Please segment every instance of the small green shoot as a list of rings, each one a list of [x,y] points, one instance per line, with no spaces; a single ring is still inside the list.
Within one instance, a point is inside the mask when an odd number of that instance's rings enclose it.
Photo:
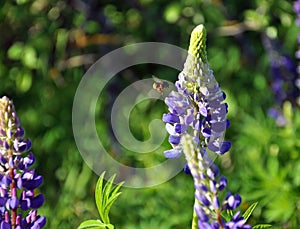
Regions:
[[[121,187],[124,182],[122,182],[114,186],[113,184],[114,178],[115,180],[115,175],[109,178],[109,180],[104,184],[104,180],[105,172],[103,172],[99,178],[96,185],[95,194],[95,199],[100,218],[100,220],[87,220],[81,223],[77,229],[112,229],[116,228],[110,223],[109,214],[109,212],[112,206],[116,199],[120,196],[121,192],[119,192],[119,191]]]

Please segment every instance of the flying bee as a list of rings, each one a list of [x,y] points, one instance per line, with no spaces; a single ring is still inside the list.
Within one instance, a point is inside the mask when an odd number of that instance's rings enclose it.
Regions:
[[[169,88],[169,84],[165,81],[157,78],[153,76],[152,76],[154,80],[153,86],[153,90],[154,89],[159,93],[162,95],[163,95],[163,91],[165,88]]]

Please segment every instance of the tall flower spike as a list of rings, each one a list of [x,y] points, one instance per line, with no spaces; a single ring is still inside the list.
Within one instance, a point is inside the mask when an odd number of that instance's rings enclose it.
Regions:
[[[175,84],[178,92],[172,91],[165,101],[169,108],[169,113],[163,115],[163,120],[167,123],[166,128],[170,135],[169,141],[174,148],[165,152],[165,156],[169,158],[179,157],[182,151],[180,140],[182,135],[186,133],[190,134],[201,147],[207,147],[209,150],[218,154],[223,154],[229,150],[231,146],[230,142],[223,142],[224,134],[229,125],[229,120],[226,119],[227,109],[227,104],[222,102],[226,99],[225,93],[221,90],[207,62],[206,47],[205,43],[206,39],[206,32],[203,25],[199,25],[192,31],[189,49],[189,54],[184,65],[184,70],[178,75],[178,80]]]
[[[283,53],[283,51],[279,41],[275,39],[270,37],[264,33],[262,39],[264,47],[267,52],[269,59],[270,63],[271,77],[272,75],[270,86],[272,90],[274,97],[274,103],[272,108],[270,108],[268,112],[271,117],[274,118],[278,126],[284,126],[288,123],[282,112],[282,109],[284,102],[289,101],[293,106],[300,105],[300,87],[296,86],[298,81],[300,82],[297,75],[297,68],[292,58],[288,55]]]
[[[225,131],[229,126],[229,122],[226,118],[227,111],[227,104],[222,102],[225,100],[225,94],[220,88],[208,64],[205,45],[206,37],[205,29],[203,25],[199,25],[192,31],[189,49],[189,54],[185,63],[183,71],[179,75],[176,83],[177,91],[172,91],[165,101],[169,108],[169,113],[163,115],[163,119],[166,123],[166,129],[170,135],[169,140],[173,148],[165,152],[165,156],[169,158],[175,158],[180,156],[182,152],[185,156],[187,163],[186,169],[192,174],[194,180],[195,194],[194,214],[193,218],[192,229],[232,229],[236,228],[245,229],[249,229],[252,227],[246,224],[246,220],[237,212],[230,222],[225,222],[222,218],[222,211],[229,210],[234,210],[241,204],[241,197],[237,194],[233,195],[229,192],[222,200],[219,194],[224,191],[227,185],[227,179],[223,176],[219,175],[219,170],[212,160],[209,156],[208,151],[211,151],[217,154],[223,154],[229,150],[231,146],[231,142],[224,142],[223,138]]]
[[[37,215],[37,210],[44,202],[44,196],[41,194],[35,194],[35,189],[39,187],[42,183],[42,177],[36,174],[35,170],[31,168],[35,160],[32,152],[27,153],[31,147],[31,143],[30,139],[24,139],[24,130],[21,126],[12,101],[6,97],[0,98],[0,228],[10,228],[14,229],[29,228],[42,229],[46,223],[46,217]]]

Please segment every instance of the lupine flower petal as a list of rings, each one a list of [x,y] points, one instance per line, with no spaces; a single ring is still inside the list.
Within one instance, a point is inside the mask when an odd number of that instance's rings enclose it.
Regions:
[[[30,200],[29,198],[24,198],[26,199],[22,199],[20,204],[20,208],[25,211],[29,209],[31,205]]]
[[[19,199],[18,201],[17,197],[12,197],[9,201],[10,210],[11,209],[16,209],[19,203]]]
[[[229,151],[231,147],[231,142],[223,142],[220,149],[221,154],[223,154]]]
[[[169,124],[168,122],[166,125],[166,129],[169,134],[171,135],[175,135],[176,134],[174,125]]]
[[[174,145],[178,145],[180,142],[181,137],[176,135],[170,135],[169,138],[169,142]]]
[[[38,187],[42,184],[43,180],[42,176],[35,176],[34,179],[26,179],[26,178],[22,180],[23,182],[23,187],[24,187],[30,190],[34,189]]]
[[[210,205],[210,201],[203,195],[198,196],[197,198],[203,205],[208,206]]]
[[[175,132],[179,134],[180,134],[184,133],[187,129],[187,126],[184,124],[176,123],[175,126]]]
[[[46,218],[43,216],[38,216],[36,221],[35,221],[34,225],[38,225],[39,227],[36,228],[41,228],[45,226],[46,222]]]
[[[43,205],[44,201],[44,195],[42,194],[40,194],[32,198],[31,203],[31,208],[36,209]]]
[[[183,169],[186,174],[191,174],[191,172],[188,165],[186,164],[185,163],[184,169]],[[1,205],[0,204],[0,206],[1,206]]]
[[[229,210],[233,210],[237,208],[240,204],[241,203],[241,199],[240,195],[236,194],[234,195],[230,195],[226,198],[227,202],[227,206]]]
[[[182,151],[179,149],[170,149],[172,150],[168,150],[164,152],[165,157],[168,158],[179,158],[181,155]]]
[[[227,178],[225,176],[221,176],[221,177],[218,184],[219,185],[218,188],[219,191],[225,190],[224,189],[227,185]]]
[[[163,117],[163,121],[168,123],[172,123],[173,124],[179,122],[179,117],[173,114],[169,113],[170,114],[164,114]]]
[[[0,224],[0,229],[11,229],[11,225],[9,223],[2,221]]]
[[[198,209],[198,208],[195,209],[196,211],[200,221],[205,222],[209,221],[209,218],[201,208]]]

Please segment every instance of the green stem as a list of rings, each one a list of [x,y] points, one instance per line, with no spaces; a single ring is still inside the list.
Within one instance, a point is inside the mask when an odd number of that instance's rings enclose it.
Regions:
[[[193,213],[193,214],[192,229],[198,229],[198,218],[197,214],[195,210],[195,207]],[[195,201],[196,203],[196,198]]]

